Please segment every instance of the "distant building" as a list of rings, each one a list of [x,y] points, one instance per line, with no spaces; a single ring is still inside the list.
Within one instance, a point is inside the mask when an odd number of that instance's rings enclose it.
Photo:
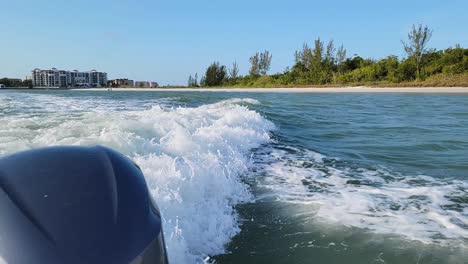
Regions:
[[[109,87],[134,87],[134,82],[133,80],[125,79],[114,79],[109,81],[108,84]]]
[[[7,87],[3,84],[0,84],[0,90],[1,88],[5,88]]]
[[[81,87],[107,87],[107,73],[103,72],[99,72],[95,70],[84,72],[80,72],[76,70],[72,71],[60,70],[53,68],[49,70],[44,70],[36,69],[32,71],[32,82],[34,87],[45,87],[58,88]]]
[[[159,86],[157,82],[143,81],[136,81],[135,83],[135,87],[148,88],[155,88]]]

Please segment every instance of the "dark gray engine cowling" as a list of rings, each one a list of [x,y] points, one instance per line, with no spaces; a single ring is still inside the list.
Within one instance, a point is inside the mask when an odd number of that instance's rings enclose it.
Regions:
[[[109,264],[129,263],[136,264],[167,264],[167,258],[162,229],[161,216],[150,195],[142,172],[133,162],[121,154],[103,146],[94,147],[55,147],[26,151],[0,158],[0,256],[6,263],[19,264],[41,263],[54,264],[70,263]]]

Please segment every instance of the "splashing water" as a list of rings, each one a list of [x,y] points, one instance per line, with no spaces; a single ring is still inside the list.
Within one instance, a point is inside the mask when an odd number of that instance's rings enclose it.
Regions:
[[[443,180],[422,175],[406,176],[391,172],[383,168],[353,168],[336,159],[329,158],[313,151],[287,146],[276,146],[276,147],[263,149],[257,153],[257,171],[266,175],[257,179],[259,186],[272,190],[273,195],[282,201],[293,203],[319,205],[315,217],[327,223],[333,223],[345,226],[361,228],[384,234],[395,234],[411,240],[415,240],[429,244],[433,243],[456,246],[465,246],[464,241],[468,240],[468,209],[467,196],[468,184],[464,181],[447,179]]]
[[[468,183],[464,178],[434,177],[416,173],[400,173],[380,165],[372,165],[330,157],[311,150],[321,142],[311,140],[313,133],[320,134],[308,126],[324,126],[326,146],[348,136],[353,140],[353,134],[373,135],[381,131],[384,136],[396,134],[394,128],[380,128],[381,123],[388,124],[376,118],[373,133],[368,132],[371,126],[367,115],[377,108],[362,109],[365,104],[360,101],[358,110],[344,111],[336,106],[328,107],[332,102],[322,98],[322,103],[308,99],[294,98],[280,107],[272,110],[268,119],[252,109],[269,109],[257,100],[249,98],[223,98],[213,102],[200,97],[195,105],[185,105],[184,97],[152,98],[147,94],[138,98],[114,93],[111,99],[96,94],[75,96],[57,96],[53,93],[2,93],[0,97],[0,155],[37,147],[56,145],[89,145],[102,144],[120,151],[135,161],[143,170],[151,192],[161,209],[169,258],[172,263],[197,263],[210,262],[212,256],[226,252],[225,246],[241,231],[241,218],[236,210],[237,206],[249,202],[257,209],[262,209],[262,201],[270,199],[290,207],[299,206],[311,211],[309,215],[316,222],[342,227],[357,228],[373,235],[390,234],[397,238],[450,248],[465,248],[468,243]],[[301,240],[290,245],[285,242],[278,249],[287,257],[302,248],[322,248],[322,253],[340,247],[352,249],[342,241],[329,241],[313,234],[314,228],[307,229],[304,218],[300,218],[298,233],[282,235]],[[442,159],[449,165],[458,161],[450,155],[464,152],[464,140],[455,138],[427,146],[447,150],[449,155]],[[284,132],[287,125],[293,121],[300,125],[295,140],[275,139],[272,133],[280,132],[292,137],[291,131]],[[378,253],[372,258],[380,262],[388,259],[389,249],[384,254],[379,251],[388,248],[384,246],[369,249],[353,248],[357,252]],[[460,127],[450,123],[460,114],[450,119],[442,118],[436,127]],[[458,264],[460,253],[455,253],[446,261]],[[415,147],[400,148],[398,155],[409,150],[413,154]],[[272,230],[284,228],[281,223],[272,222]],[[396,130],[414,132],[409,125]],[[284,95],[272,101],[278,104],[284,101]],[[383,154],[386,147],[394,147],[381,143]],[[258,227],[257,234],[264,234],[262,227]],[[360,146],[352,144],[352,151]],[[358,126],[363,121],[366,128]],[[252,245],[247,245],[249,255]],[[358,118],[351,123],[349,118]],[[407,142],[398,142],[398,147]],[[423,130],[414,128],[419,134]],[[273,237],[275,242],[281,238]]]
[[[240,231],[234,205],[249,201],[252,197],[246,185],[241,181],[240,176],[247,171],[250,164],[248,157],[248,151],[269,140],[269,133],[275,126],[257,113],[239,104],[244,103],[259,103],[251,99],[233,99],[196,107],[168,107],[158,101],[148,110],[138,110],[109,111],[119,107],[118,103],[104,104],[94,101],[77,101],[50,96],[32,96],[27,99],[28,109],[35,107],[41,109],[32,113],[20,113],[1,117],[3,125],[0,129],[0,153],[4,154],[19,150],[51,145],[87,145],[102,144],[116,149],[132,158],[141,168],[146,177],[150,191],[158,203],[164,219],[163,223],[170,262],[175,263],[201,263],[206,256],[224,253],[224,245]],[[20,101],[11,102],[5,107],[10,109],[23,107],[24,98]],[[42,106],[42,102],[49,102]]]

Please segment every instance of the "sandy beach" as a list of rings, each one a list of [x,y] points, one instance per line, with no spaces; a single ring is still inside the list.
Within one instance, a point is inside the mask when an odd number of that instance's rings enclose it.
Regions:
[[[414,87],[408,88],[404,87],[390,88],[359,87],[358,87],[335,87],[331,88],[150,88],[112,88],[112,91],[152,91],[156,92],[169,91],[178,91],[182,92],[186,91],[197,92],[267,92],[290,93],[453,93],[455,94],[468,93],[468,87]],[[94,88],[90,89],[74,89],[77,90],[84,90],[109,91],[109,88]]]

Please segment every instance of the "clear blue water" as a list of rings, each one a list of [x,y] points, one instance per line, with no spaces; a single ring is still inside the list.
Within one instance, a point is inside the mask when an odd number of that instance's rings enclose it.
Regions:
[[[148,180],[164,187],[154,189],[155,198],[168,200],[161,201],[163,214],[166,213],[170,256],[174,262],[184,262],[257,263],[468,263],[468,96],[436,94],[305,94],[281,93],[181,92],[0,91],[0,155],[11,153],[19,150],[57,144],[108,145],[135,159],[149,173]],[[190,180],[160,179],[165,173],[184,176],[186,166],[191,168]],[[184,208],[200,212],[190,221],[184,222]],[[226,176],[229,181],[216,181],[217,174]],[[213,191],[222,190],[223,196]],[[166,168],[157,173],[159,167]]]

